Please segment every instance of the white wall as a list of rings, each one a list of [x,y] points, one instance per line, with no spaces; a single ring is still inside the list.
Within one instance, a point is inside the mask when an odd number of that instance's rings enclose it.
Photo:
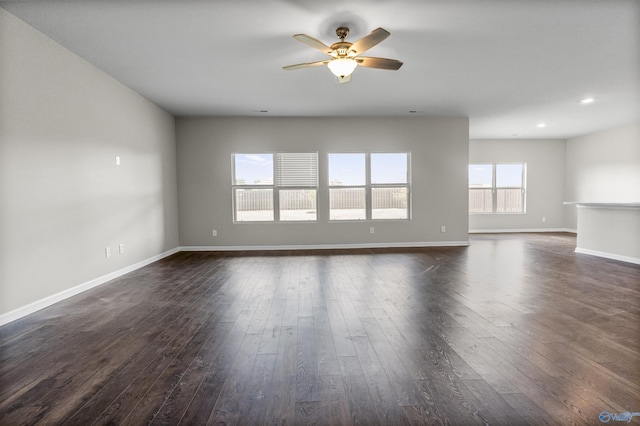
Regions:
[[[468,118],[357,118],[351,117],[347,119],[336,118],[177,118],[178,172],[180,216],[180,241],[182,246],[278,246],[357,245],[468,242],[467,185],[468,143]],[[317,223],[232,223],[231,163],[232,153],[277,152],[319,152],[320,167],[319,218]],[[412,158],[413,219],[409,221],[328,223],[327,152],[361,152],[365,151],[410,151]],[[441,224],[447,227],[447,233],[440,233]],[[375,234],[369,234],[369,226],[375,226]],[[218,231],[218,237],[212,237],[212,228]]]
[[[175,146],[175,123],[173,117],[4,10],[0,8],[0,317],[7,313],[162,253],[178,246]],[[113,257],[105,259],[105,247],[111,247]],[[115,155],[121,156],[122,166],[115,166]],[[118,254],[119,243],[125,244],[125,253]]]
[[[526,200],[526,214],[469,214],[469,230],[495,231],[526,230],[538,231],[549,230],[557,230],[565,228],[563,203],[564,199],[565,140],[515,140],[470,140],[470,164],[497,163],[527,163]]]
[[[566,163],[565,192],[566,201],[593,202],[640,202],[640,121],[626,125],[587,135],[567,140],[566,145],[566,151],[567,159]],[[576,208],[568,205],[565,209],[565,222],[569,228],[576,228]]]

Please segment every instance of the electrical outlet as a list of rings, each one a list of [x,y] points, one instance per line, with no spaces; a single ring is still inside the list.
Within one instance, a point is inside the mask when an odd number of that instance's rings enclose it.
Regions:
[[[546,222],[546,217],[542,217],[542,222]]]
[[[213,229],[215,230],[212,230],[212,236],[215,237],[218,235],[217,230]]]
[[[115,163],[118,167],[121,163],[121,159],[120,156],[115,156]]]
[[[445,233],[446,231],[446,226],[444,225],[442,225],[440,229],[441,231],[441,233]]]
[[[111,252],[110,247],[106,247],[105,250],[105,258],[110,258],[111,256]]]
[[[375,230],[374,227],[370,227],[369,232],[371,233],[369,234],[374,234]]]
[[[119,253],[122,254],[124,253],[124,244],[122,243],[120,244],[119,245]]]

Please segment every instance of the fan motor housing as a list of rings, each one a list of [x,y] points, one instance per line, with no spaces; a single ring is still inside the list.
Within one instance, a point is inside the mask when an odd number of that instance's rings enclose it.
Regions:
[[[337,54],[338,57],[346,57],[348,52],[352,45],[352,43],[343,41],[341,41],[333,44],[329,47]]]

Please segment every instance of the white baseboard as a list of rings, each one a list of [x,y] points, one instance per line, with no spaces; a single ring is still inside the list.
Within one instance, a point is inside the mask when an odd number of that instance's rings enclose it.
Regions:
[[[576,248],[575,253],[583,254],[605,258],[614,260],[636,264],[640,265],[640,258],[633,257],[604,252],[587,249],[581,248]]]
[[[4,314],[0,315],[0,326],[16,320],[30,314],[85,291],[103,284],[114,279],[148,265],[178,252],[180,248],[175,248],[116,271],[81,284],[58,293],[44,298]]]
[[[480,233],[545,233],[560,232],[577,233],[576,229],[564,228],[520,228],[516,229],[473,229],[469,230],[469,234]]]
[[[180,251],[266,251],[289,250],[297,250],[352,249],[383,248],[400,248],[423,247],[458,247],[469,246],[469,241],[447,241],[443,242],[418,242],[396,243],[374,243],[352,244],[327,244],[305,245],[271,245],[249,246],[184,246],[180,247]]]

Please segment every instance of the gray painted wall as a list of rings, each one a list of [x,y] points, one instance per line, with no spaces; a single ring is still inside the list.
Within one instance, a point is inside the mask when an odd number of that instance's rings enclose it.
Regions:
[[[353,118],[336,118],[177,118],[178,186],[180,213],[180,242],[182,246],[237,246],[338,245],[344,244],[360,245],[448,242],[468,242],[467,187],[468,141],[468,118]],[[315,223],[232,223],[231,164],[232,153],[279,152],[320,152],[319,220]],[[413,218],[409,221],[328,223],[327,152],[377,152],[410,151],[412,158],[412,192]],[[446,225],[447,233],[440,233],[440,225]],[[375,234],[369,234],[369,226],[375,226]],[[212,237],[212,228],[218,231],[218,237]]]
[[[640,121],[634,123],[567,140],[567,152],[565,190],[567,201],[593,202],[640,202]],[[566,206],[565,211],[565,222],[569,228],[576,228],[576,206]]]
[[[173,117],[18,19],[0,8],[0,315],[61,292],[177,247],[178,243],[175,144],[175,122]],[[105,247],[111,247],[112,257],[105,259]],[[119,243],[125,244],[124,254],[117,253]],[[114,165],[116,155],[121,156],[121,166]]]
[[[469,214],[469,230],[538,230],[561,229],[565,228],[563,203],[564,197],[565,140],[517,140],[470,140],[470,157],[469,162],[474,164],[493,163],[527,163],[526,200],[526,214]]]

